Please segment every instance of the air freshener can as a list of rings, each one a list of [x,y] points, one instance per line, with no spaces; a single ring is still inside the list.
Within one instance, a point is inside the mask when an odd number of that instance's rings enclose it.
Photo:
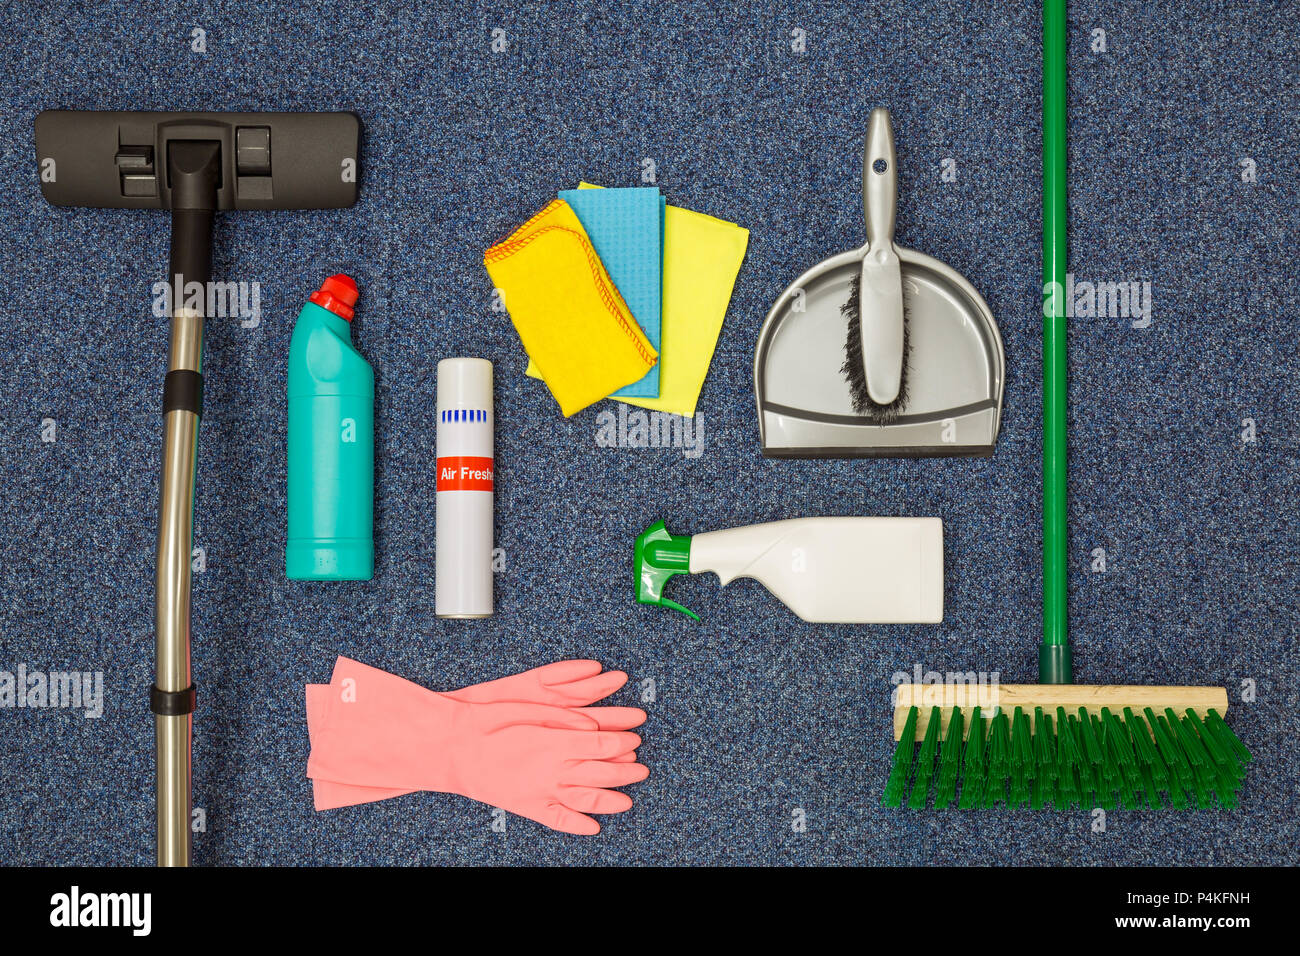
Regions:
[[[436,541],[435,589],[436,615],[447,618],[482,618],[493,614],[494,448],[493,368],[490,361],[476,358],[448,358],[438,363],[436,407],[437,418]]]

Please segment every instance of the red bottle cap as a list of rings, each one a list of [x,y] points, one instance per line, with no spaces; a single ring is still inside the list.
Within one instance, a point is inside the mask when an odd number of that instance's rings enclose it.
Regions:
[[[358,288],[353,279],[344,274],[337,274],[326,278],[319,289],[310,296],[310,301],[349,321],[353,318],[354,312],[352,307],[359,298]]]

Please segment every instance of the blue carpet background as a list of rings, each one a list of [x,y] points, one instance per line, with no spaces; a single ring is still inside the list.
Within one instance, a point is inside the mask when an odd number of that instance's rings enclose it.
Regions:
[[[31,124],[40,108],[355,110],[365,122],[361,200],[352,211],[223,215],[216,235],[214,276],[262,283],[262,324],[210,321],[195,527],[208,564],[194,583],[195,801],[209,821],[193,848],[196,864],[403,864],[1294,863],[1297,859],[1297,357],[1298,36],[1287,4],[1072,2],[1070,10],[1071,268],[1079,278],[1151,281],[1155,316],[1144,331],[1121,319],[1077,319],[1071,328],[1071,621],[1078,681],[1228,685],[1233,725],[1256,755],[1240,813],[1111,813],[1101,834],[1086,812],[897,813],[878,808],[890,758],[890,675],[911,668],[998,671],[1006,681],[1034,681],[1040,614],[1040,17],[1037,5],[885,0],[875,4],[421,4],[414,10],[343,3],[279,11],[270,3],[5,6],[0,233],[0,668],[103,670],[108,703],[99,721],[68,711],[0,710],[0,859],[12,863],[148,864],[153,855],[152,584],[166,326],[150,315],[150,285],[166,273],[167,215],[49,207],[39,193]],[[982,291],[999,322],[1009,363],[1003,433],[991,460],[775,462],[760,457],[751,383],[753,348],[768,305],[803,268],[862,241],[858,159],[866,116],[875,104],[892,108],[900,156],[899,242],[949,261]],[[541,383],[526,378],[516,333],[492,305],[481,251],[577,180],[635,186],[648,156],[668,201],[749,226],[752,239],[701,404],[705,452],[597,448],[595,408],[563,421]],[[488,807],[428,793],[320,815],[310,808],[302,685],[326,679],[339,652],[445,690],[571,656],[592,656],[633,676],[614,702],[635,703],[653,680],[641,754],[653,773],[597,838],[564,837],[517,818],[494,834]],[[802,624],[752,581],[674,580],[677,599],[706,613],[702,624],[630,600],[630,544],[657,517],[684,533],[793,516],[839,513],[941,515],[947,539],[947,614],[942,626],[851,628]],[[354,336],[378,373],[377,575],[372,583],[323,585],[285,581],[285,366],[293,317],[322,277],[347,270],[363,289]],[[458,353],[493,359],[497,378],[498,543],[507,552],[493,619],[445,622],[433,617],[435,364]],[[189,51],[192,28],[207,30],[207,54]],[[1089,52],[1092,29],[1106,29],[1108,53]],[[958,182],[939,182],[941,160],[957,160]],[[1108,573],[1088,571],[1095,547],[1107,550]],[[1259,181],[1241,182],[1241,158],[1255,159]],[[807,31],[807,53],[790,51],[793,29]],[[1256,420],[1258,441],[1240,441],[1243,418]],[[57,442],[41,442],[44,418],[58,421]],[[1244,680],[1256,683],[1257,702],[1238,703]],[[491,52],[495,27],[512,46]]]

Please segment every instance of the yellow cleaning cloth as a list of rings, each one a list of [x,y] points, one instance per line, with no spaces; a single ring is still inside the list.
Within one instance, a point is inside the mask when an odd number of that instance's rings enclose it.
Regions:
[[[505,240],[484,252],[484,264],[496,288],[501,290],[507,310],[529,356],[567,417],[625,386],[641,379],[657,360],[659,356],[638,325],[595,252],[577,216],[565,202],[555,199]]]
[[[749,231],[735,224],[700,213],[669,205],[665,211],[661,344],[660,393],[658,398],[617,398],[629,404],[693,418],[728,307],[734,284],[746,251]],[[528,374],[538,377],[538,369],[530,362]],[[579,188],[600,188],[583,183]]]

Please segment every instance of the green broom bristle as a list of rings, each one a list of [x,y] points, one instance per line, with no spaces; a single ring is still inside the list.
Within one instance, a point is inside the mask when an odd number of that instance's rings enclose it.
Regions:
[[[1134,714],[1131,708],[1125,707],[1124,712],[1125,722],[1130,731],[1135,744],[1138,765],[1147,784],[1148,790],[1153,792],[1168,789],[1168,774],[1164,763],[1155,748],[1150,730],[1143,717]]]
[[[1102,708],[1102,723],[1105,730],[1105,741],[1119,770],[1119,798],[1121,808],[1133,810],[1149,806],[1148,788],[1139,767],[1135,754],[1136,747],[1131,730],[1122,718],[1106,708]]]
[[[941,724],[941,708],[934,706],[931,711],[920,753],[917,759],[916,773],[907,806],[911,809],[925,809],[928,799],[931,779],[933,774]]]
[[[1035,763],[1038,777],[1050,780],[1056,777],[1056,759],[1051,717],[1043,712],[1043,708],[1036,706],[1034,717],[1033,740]]]
[[[958,809],[976,809],[981,802],[984,777],[984,721],[980,706],[972,708],[971,720],[962,767],[961,791],[958,804]]]
[[[1045,714],[1041,707],[1035,707],[1033,743],[1035,766],[1036,770],[1031,797],[1031,808],[1037,810],[1045,808],[1048,802],[1055,802],[1056,792],[1057,766],[1052,744],[1054,735],[1051,730],[1051,718]]]
[[[1187,709],[1184,723],[1188,726],[1191,734],[1197,738],[1209,758],[1215,782],[1215,792],[1220,804],[1228,809],[1236,809],[1238,805],[1236,791],[1242,778],[1242,770],[1233,753],[1223,747],[1218,739],[1209,732],[1206,726],[1193,709]]]
[[[1126,809],[1140,809],[1145,803],[1146,788],[1133,754],[1134,746],[1131,734],[1124,724],[1108,710],[1104,710],[1103,723],[1107,730],[1107,742],[1119,767],[1120,777],[1120,803]]]
[[[1015,807],[1023,807],[1031,801],[1030,789],[1032,780],[1036,779],[1032,742],[1032,735],[1028,717],[1020,707],[1016,707],[1012,717],[1011,762],[1011,789],[1010,804]]]
[[[1173,731],[1175,738],[1191,768],[1193,786],[1199,810],[1213,808],[1215,795],[1215,784],[1214,775],[1209,765],[1208,757],[1196,736],[1171,708],[1166,708],[1165,713],[1166,721]]]
[[[1167,719],[1163,716],[1155,715],[1151,708],[1146,708],[1144,712],[1152,729],[1160,752],[1180,788],[1184,790],[1191,788],[1193,776],[1190,766],[1174,738],[1171,732]]]
[[[1078,759],[1075,765],[1078,775],[1079,806],[1101,806],[1100,785],[1097,778],[1099,772],[1100,755],[1098,750],[1096,763],[1088,751],[1088,738],[1085,734],[1085,726],[1090,735],[1091,727],[1086,712],[1081,708],[1083,721],[1076,715],[1067,715],[1067,734],[1072,740]]]
[[[1142,778],[1143,786],[1142,795],[1145,799],[1147,808],[1154,809],[1160,809],[1164,806],[1160,795],[1161,789],[1156,783],[1148,765],[1140,765],[1139,772]]]
[[[935,809],[989,809],[1004,803],[1007,807],[1136,809],[1239,808],[1238,793],[1252,755],[1215,709],[1202,716],[1189,707],[1181,717],[1171,707],[1158,714],[1148,706],[1139,714],[1128,706],[1117,712],[1103,706],[1097,714],[1081,706],[1074,715],[1057,706],[1054,715],[1037,706],[1031,715],[1018,705],[1010,714],[999,708],[987,719],[977,705],[966,714],[959,706],[951,708],[947,732],[942,731],[943,709],[933,706],[919,750],[915,743],[920,708],[909,707],[902,738],[898,743],[881,804],[922,810],[929,802],[932,788]]]
[[[1224,742],[1228,748],[1236,754],[1239,761],[1243,766],[1252,761],[1252,755],[1249,751],[1216,710],[1211,708],[1207,710],[1207,725],[1215,731]]]
[[[1130,788],[1140,783],[1140,776],[1137,769],[1137,763],[1134,757],[1134,745],[1130,732],[1122,721],[1107,708],[1102,708],[1102,722],[1106,729],[1109,741],[1123,781]]]
[[[891,770],[882,799],[882,804],[887,807],[898,808],[902,806],[902,802],[913,760],[915,749],[914,737],[919,715],[918,707],[913,706],[909,710],[902,735],[897,744],[892,763]]]
[[[1080,797],[1078,768],[1081,761],[1076,742],[1069,728],[1069,719],[1063,707],[1058,707],[1056,716],[1057,784],[1057,798],[1054,802],[1055,808],[1062,811],[1078,804]]]
[[[1097,714],[1088,713],[1086,719],[1090,725],[1101,756],[1101,761],[1096,776],[1100,792],[1100,805],[1107,810],[1120,807],[1119,798],[1122,782],[1119,767],[1107,741],[1101,719]]]
[[[947,734],[942,747],[938,780],[936,786],[935,809],[947,809],[956,797],[957,781],[961,766],[961,752],[963,747],[964,727],[963,715],[960,707],[954,707]]]
[[[1137,771],[1140,777],[1147,806],[1153,809],[1160,809],[1165,805],[1160,793],[1168,790],[1168,777],[1164,765],[1155,749],[1149,729],[1142,717],[1134,714],[1131,708],[1124,709],[1124,724],[1134,745]]]
[[[1006,783],[1009,775],[1010,765],[1009,751],[1010,747],[1009,722],[1005,712],[999,709],[991,727],[986,758],[987,766],[987,774],[981,806],[986,809],[1006,802]]]
[[[1093,721],[1085,708],[1079,707],[1078,712],[1078,727],[1083,746],[1083,751],[1090,766],[1095,769],[1100,769],[1104,763],[1104,759],[1099,741],[1096,734]]]

